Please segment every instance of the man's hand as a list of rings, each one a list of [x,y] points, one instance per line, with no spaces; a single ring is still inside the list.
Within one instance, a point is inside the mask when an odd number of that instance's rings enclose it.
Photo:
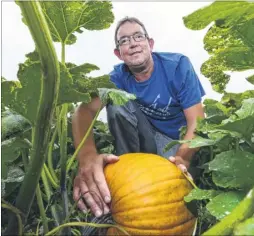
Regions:
[[[87,208],[90,208],[93,213],[96,217],[100,217],[102,214],[106,214],[109,212],[109,208],[107,205],[111,200],[110,192],[107,185],[104,174],[103,170],[106,164],[113,163],[119,160],[119,157],[111,154],[102,154],[84,158],[79,163],[79,169],[78,174],[74,180],[73,197],[74,201],[78,201],[78,205],[79,209],[85,212],[87,211]]]
[[[178,168],[190,178],[192,179],[192,177],[188,171],[188,169],[190,165],[190,161],[186,160],[180,156],[171,156],[169,157],[169,161],[170,161],[175,164]]]

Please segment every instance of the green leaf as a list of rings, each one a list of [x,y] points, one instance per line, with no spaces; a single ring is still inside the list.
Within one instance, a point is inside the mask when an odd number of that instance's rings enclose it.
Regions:
[[[254,175],[254,154],[248,152],[242,151],[237,151],[231,150],[229,151],[223,152],[215,156],[214,160],[209,163],[209,171],[213,171],[212,176],[214,183],[219,186],[226,188],[247,188],[252,187],[253,183]]]
[[[238,116],[238,118],[243,119],[249,116],[254,116],[254,98],[251,98],[247,99],[243,101],[241,109],[239,109],[236,113]]]
[[[208,199],[210,200],[217,196],[217,195],[221,193],[221,191],[211,190],[204,190],[197,188],[195,189],[193,189],[188,195],[184,197],[184,199],[186,202],[190,202],[194,200],[203,200]]]
[[[223,97],[222,97],[221,101],[226,107],[230,107],[235,110],[240,109],[240,108],[242,105],[243,100],[250,98],[254,98],[254,90],[248,90],[243,93],[224,93]]]
[[[219,129],[223,130],[227,130],[231,132],[236,132],[241,135],[240,137],[244,139],[249,143],[251,143],[251,139],[254,132],[254,98],[249,98],[251,99],[244,100],[243,103],[242,108],[237,111],[236,112],[237,117],[234,115],[227,120],[224,120],[223,124],[218,126]]]
[[[1,152],[2,156],[1,157],[1,161],[6,162],[12,162],[18,157],[20,153],[20,149],[25,148],[29,148],[31,147],[29,142],[20,138],[15,138],[17,137],[3,141],[1,144]]]
[[[201,72],[210,80],[214,90],[221,93],[224,91],[227,84],[229,82],[230,76],[225,73],[225,71],[242,71],[254,68],[254,53],[253,49],[254,43],[254,33],[253,29],[254,17],[254,3],[245,1],[238,2],[234,1],[223,2],[221,1],[215,1],[207,7],[200,9],[189,15],[183,18],[186,27],[195,30],[199,30],[203,29],[211,23],[214,23],[209,29],[204,39],[204,47],[210,55],[210,58],[202,65]]]
[[[18,75],[20,83],[20,86],[16,86],[15,88],[10,86],[14,81],[6,81],[7,84],[5,88],[7,93],[2,94],[5,105],[16,112],[20,114],[30,121],[33,126],[34,122],[37,112],[38,104],[40,97],[40,80],[41,76],[40,65],[37,63],[31,63],[28,59],[24,64],[20,64],[19,67]]]
[[[206,206],[209,212],[219,220],[223,219],[226,215],[230,214],[232,211],[245,196],[245,193],[241,192],[233,191],[229,191],[231,192],[227,192],[221,193],[212,199]]]
[[[6,140],[1,143],[1,175],[2,179],[5,179],[7,177],[8,169],[8,164],[9,164],[14,161],[19,157],[21,149],[26,148],[30,148],[30,143],[25,140],[18,138],[13,138]]]
[[[240,223],[234,228],[233,235],[254,235],[254,216]]]
[[[230,108],[228,108],[221,103],[215,100],[211,99],[205,99],[204,101],[206,117],[206,121],[210,122],[208,123],[220,124],[222,120],[227,118],[229,114],[230,110]]]
[[[16,113],[9,110],[5,110],[7,111],[2,112],[1,117],[2,117],[1,124],[1,139],[2,141],[6,139],[10,138],[21,133],[22,133],[31,128],[31,124],[29,123],[27,119],[26,119],[22,116]]]
[[[82,92],[78,91],[77,86],[74,85],[73,79],[71,75],[66,67],[60,64],[60,70],[61,68],[60,75],[60,85],[58,99],[57,105],[60,105],[65,103],[80,102],[89,103],[91,100],[90,94],[87,92]]]
[[[114,16],[112,12],[112,3],[107,1],[45,1],[40,2],[43,9],[44,14],[48,23],[52,37],[55,42],[60,42],[66,44],[72,44],[76,42],[77,38],[75,33],[82,33],[83,29],[92,30],[100,30],[108,28],[112,24],[114,20]]]
[[[2,182],[6,183],[21,182],[22,182],[24,178],[24,174],[25,174],[23,170],[20,168],[16,166],[10,166],[8,172],[7,178],[2,180],[4,181]]]
[[[27,54],[28,59],[24,63],[19,65],[18,77],[20,82],[20,86],[13,86],[13,81],[3,81],[4,85],[5,93],[1,95],[5,105],[14,111],[20,114],[30,121],[34,127],[35,123],[40,96],[41,90],[41,80],[42,76],[41,69],[41,65],[38,60],[39,58],[36,52],[31,53]],[[82,102],[87,103],[91,101],[90,93],[86,92],[79,91],[79,86],[74,84],[73,79],[67,68],[64,65],[60,64],[60,85],[58,99],[57,104],[60,105],[66,103],[78,102]]]
[[[6,192],[5,189],[6,184],[1,180],[1,197],[4,197]]]
[[[250,83],[254,85],[254,75],[252,75],[248,77],[245,79]]]
[[[190,141],[184,140],[174,140],[172,141],[165,146],[163,150],[164,154],[165,153],[168,151],[174,146],[178,144],[188,143]]]
[[[114,89],[98,88],[99,94],[99,96],[103,104],[105,105],[108,103],[112,103],[115,105],[123,105],[126,103],[130,100],[134,100],[136,99],[135,95],[131,94],[121,90]]]
[[[82,75],[80,76],[90,73],[91,71],[98,70],[100,69],[95,65],[87,63],[81,64],[83,65],[76,66],[75,64],[71,63],[66,63],[67,68],[69,68],[69,72],[70,72],[72,76],[77,75]]]

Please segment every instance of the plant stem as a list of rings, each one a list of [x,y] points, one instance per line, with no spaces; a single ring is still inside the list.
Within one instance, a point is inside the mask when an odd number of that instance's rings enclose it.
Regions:
[[[3,200],[2,199],[1,207],[4,208],[5,208],[13,212],[17,218],[18,224],[18,235],[22,235],[23,228],[21,216],[20,217],[21,213],[21,212],[16,208]]]
[[[46,195],[48,203],[49,203],[52,195],[53,195],[52,193],[52,189],[50,184],[49,183],[44,170],[43,168],[42,171],[41,176],[42,180]],[[59,217],[56,209],[55,204],[52,204],[50,207],[51,213],[55,221],[56,226],[60,225],[59,224]]]
[[[88,226],[100,228],[107,228],[112,227],[116,228],[122,232],[123,233],[125,233],[122,235],[130,235],[121,227],[116,225],[110,224],[98,224],[94,223],[80,222],[72,222],[68,223],[61,225],[47,233],[45,236],[48,236],[56,234],[59,230],[65,227],[76,226]]]
[[[42,199],[42,197],[39,185],[38,185],[36,189],[36,193],[37,201],[40,213],[42,219],[43,227],[43,232],[46,233],[49,231],[47,217],[45,211],[44,205]]]
[[[98,109],[98,110],[95,116],[86,133],[81,142],[78,146],[70,160],[67,166],[67,173],[68,173],[72,165],[72,164],[76,158],[77,155],[79,151],[85,142],[89,135],[96,121],[101,109]]]
[[[56,183],[48,168],[46,164],[44,164],[43,169],[50,182],[55,189],[59,189],[60,186]]]
[[[65,65],[65,43],[61,43],[61,63]]]
[[[46,158],[45,151],[48,147],[49,136],[53,115],[57,100],[59,86],[60,74],[59,65],[50,32],[48,26],[44,17],[42,9],[38,1],[18,1],[18,5],[20,6],[22,13],[35,43],[40,59],[42,72],[40,98],[37,112],[32,145],[30,165],[23,182],[16,200],[16,207],[26,216],[21,220],[25,221],[29,213],[40,177],[42,168]],[[18,230],[16,216],[9,217],[8,225],[5,233],[11,235],[16,235]]]
[[[57,127],[55,127],[51,140],[49,144],[48,151],[48,163],[49,171],[54,181],[54,182],[58,184],[59,182],[59,181],[56,175],[53,167],[52,154],[57,134]]]
[[[233,230],[236,225],[240,222],[250,217],[254,214],[254,188],[252,188],[243,200],[235,207],[231,213],[224,218],[218,223],[203,234],[203,236],[214,235],[232,235]]]
[[[68,159],[67,152],[67,118],[68,104],[64,104],[62,107],[62,111],[61,112],[62,114],[60,118],[61,126],[60,148],[60,154],[61,158],[60,160],[61,162],[60,167],[61,165],[60,180],[60,184],[62,200],[63,214],[63,218],[67,218],[65,217],[69,214],[68,207],[68,195],[66,185],[66,171],[67,157]],[[63,231],[64,235],[69,235],[71,231],[68,228]]]

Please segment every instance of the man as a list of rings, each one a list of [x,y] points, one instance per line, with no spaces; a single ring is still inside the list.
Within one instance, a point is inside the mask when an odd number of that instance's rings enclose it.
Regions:
[[[186,125],[187,129],[184,139],[188,140],[193,138],[197,117],[204,117],[201,101],[204,91],[188,58],[180,54],[166,53],[152,53],[154,40],[149,37],[144,25],[137,18],[125,18],[118,23],[115,33],[116,48],[113,53],[125,63],[116,66],[110,76],[111,80],[119,88],[136,95],[137,99],[129,102],[124,106],[107,105],[108,122],[110,130],[116,141],[116,149],[117,155],[133,152],[139,152],[156,153],[169,159],[186,173],[195,150],[188,148],[187,144],[175,147],[166,153],[162,153],[165,145],[174,139],[179,139],[179,127]],[[79,170],[74,182],[73,198],[77,201],[82,196],[83,200],[79,200],[78,207],[86,212],[88,206],[94,214],[98,217],[109,212],[108,203],[110,203],[110,193],[105,180],[103,169],[106,164],[115,162],[119,159],[116,155],[103,154],[99,155],[96,150],[92,132],[78,155]],[[79,106],[73,117],[73,128],[74,142],[77,147],[101,105],[100,98],[96,98],[89,104]],[[104,200],[99,202],[99,196]]]

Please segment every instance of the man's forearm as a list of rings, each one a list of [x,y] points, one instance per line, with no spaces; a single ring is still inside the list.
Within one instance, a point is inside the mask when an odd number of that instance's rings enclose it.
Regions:
[[[79,106],[75,112],[72,119],[72,129],[74,141],[74,145],[76,149],[81,142],[86,133],[94,118],[94,114],[91,110],[84,106]],[[80,158],[81,157],[85,155],[95,155],[97,152],[93,136],[93,131],[91,131],[87,139],[80,150],[78,156],[78,160],[81,161]]]
[[[193,156],[198,150],[198,148],[189,148],[189,145],[186,143],[185,143],[181,145],[180,146],[176,154],[176,156],[180,156],[187,161],[189,161],[190,162]],[[194,138],[195,136],[194,132],[187,132],[186,135],[185,135],[183,140],[190,140]]]

